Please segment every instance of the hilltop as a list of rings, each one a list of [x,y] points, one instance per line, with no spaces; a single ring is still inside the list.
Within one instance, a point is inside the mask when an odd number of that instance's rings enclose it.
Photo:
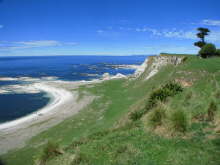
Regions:
[[[204,59],[191,55],[176,55],[162,54],[159,56],[153,56],[148,58],[143,72],[137,76],[124,79],[110,80],[95,84],[84,85],[76,89],[80,94],[78,100],[83,99],[86,95],[95,96],[93,102],[77,114],[69,118],[57,125],[32,138],[24,148],[12,151],[1,157],[6,163],[12,165],[26,165],[34,164],[57,165],[92,164],[90,165],[117,164],[123,165],[128,164],[177,165],[193,165],[197,164],[202,165],[220,165],[220,89],[220,58],[216,57]]]

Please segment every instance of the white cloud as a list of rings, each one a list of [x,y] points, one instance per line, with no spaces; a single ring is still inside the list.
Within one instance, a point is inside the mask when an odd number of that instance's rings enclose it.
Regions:
[[[163,37],[170,38],[187,39],[194,40],[198,39],[196,35],[197,31],[195,30],[187,30],[189,31],[180,30],[174,29],[176,28],[169,30],[160,30],[149,28],[138,28],[137,27],[136,32],[149,32],[153,34],[154,36],[158,36]],[[216,31],[211,31],[209,35],[206,38],[208,42],[220,42],[220,31],[214,30]]]
[[[15,42],[13,43],[20,45],[20,46],[35,47],[45,47],[54,46],[58,46],[62,45],[61,42],[53,40],[41,40],[39,41],[29,41]]]
[[[150,31],[150,29],[148,28],[143,27],[145,28],[136,28],[135,31],[138,32],[143,32]]]
[[[195,36],[196,32],[194,31],[188,31],[178,30],[174,28],[170,30],[159,30],[151,28],[146,28],[146,27],[144,28],[137,28],[136,31],[139,32],[149,32],[153,34],[155,36],[160,36],[170,38],[175,38],[190,39],[196,39],[196,34]]]
[[[117,27],[108,26],[108,27],[101,29],[100,29],[95,32],[101,35],[107,35],[111,33],[111,34],[114,33],[119,33],[129,31],[136,30],[130,27],[125,27],[121,26]]]
[[[0,25],[0,29],[4,27],[4,25]]]
[[[54,40],[40,40],[36,41],[21,41],[13,42],[1,41],[0,44],[0,50],[12,50],[21,49],[34,48],[45,47],[49,47],[66,46],[74,46],[78,44],[79,43],[73,42],[62,42]]]
[[[196,32],[194,31],[188,31],[178,30],[180,31],[176,30],[174,30],[169,31],[164,31],[162,32],[162,36],[170,38],[174,38],[187,39],[196,39],[196,34],[195,36]]]
[[[211,31],[210,35],[208,37],[207,35],[207,40],[210,42],[220,42],[220,31]]]
[[[188,39],[194,40],[198,39],[196,35],[197,32],[193,30],[191,31],[186,31],[180,30],[178,31],[172,31],[162,32],[162,36],[170,38]],[[219,42],[220,40],[220,31],[211,31],[207,37],[206,38],[208,42]]]
[[[201,24],[211,26],[220,26],[220,20],[212,20],[206,19],[204,20],[203,20]]]
[[[63,44],[71,46],[75,46],[79,44],[76,42],[66,42]]]
[[[97,33],[102,34],[100,33],[104,33],[104,30],[97,30]]]

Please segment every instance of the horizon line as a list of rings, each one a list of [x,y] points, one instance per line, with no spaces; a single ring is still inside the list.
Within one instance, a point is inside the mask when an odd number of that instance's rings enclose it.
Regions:
[[[126,55],[106,55],[108,54],[104,55],[106,54],[100,55],[96,55],[98,54],[92,55],[93,54],[88,55],[90,54],[78,55],[63,55],[59,54],[61,55],[0,55],[0,57],[42,57],[46,56],[44,57],[49,56],[143,56],[158,55],[156,54],[140,54]]]

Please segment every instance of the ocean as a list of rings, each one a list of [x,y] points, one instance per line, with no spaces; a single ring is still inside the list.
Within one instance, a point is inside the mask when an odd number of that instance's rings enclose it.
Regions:
[[[119,73],[126,75],[133,74],[135,71],[135,69],[119,66],[130,65],[141,65],[147,57],[145,56],[43,56],[27,57],[21,56],[23,57],[0,57],[0,123],[13,120],[21,117],[31,113],[45,106],[49,103],[51,98],[44,92],[34,93],[36,92],[24,93],[16,89],[16,85],[31,82],[24,81],[25,77],[32,78],[52,78],[58,80],[68,81],[91,80],[96,79],[100,79],[104,73],[108,73],[111,75],[115,75]],[[4,92],[6,88],[8,92]],[[12,81],[9,79],[15,79]]]

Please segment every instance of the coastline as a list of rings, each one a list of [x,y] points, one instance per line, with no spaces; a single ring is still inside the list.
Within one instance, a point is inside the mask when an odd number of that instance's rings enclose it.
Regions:
[[[62,84],[72,84],[75,88],[81,85],[86,85],[91,84],[100,83],[107,80],[118,79],[123,78],[127,78],[127,76],[120,74],[114,75],[116,76],[111,76],[108,74],[104,74],[102,79],[96,79],[89,81],[82,80],[80,81],[69,81],[55,80],[51,82],[49,82],[50,86],[52,84],[59,84],[58,87],[49,86],[47,82],[36,82],[30,85],[26,86],[21,86],[23,90],[27,90],[25,91],[20,91],[25,93],[28,89],[30,93],[33,93],[37,91],[42,91],[48,94],[52,100],[45,106],[25,116],[18,118],[14,120],[5,122],[0,124],[0,132],[3,131],[12,129],[15,127],[17,128],[19,124],[26,123],[24,122],[29,122],[32,120],[36,120],[47,113],[51,111],[55,108],[61,105],[66,103],[69,100],[73,99],[73,93],[63,88],[62,89]],[[1,78],[1,80],[8,80],[13,81],[18,80],[14,78]],[[36,79],[34,80],[38,81],[40,80]],[[11,86],[16,86],[17,88],[17,85],[13,85]],[[32,80],[32,78],[28,78],[31,80]],[[24,78],[20,78],[18,79],[23,79]],[[27,77],[25,78],[28,79]]]
[[[100,83],[104,81],[116,79],[127,78],[134,78],[139,76],[143,72],[146,67],[147,63],[147,58],[141,65],[137,67],[135,72],[131,75],[127,76],[119,73],[113,76],[107,73],[103,74],[102,79],[96,79],[89,81],[81,80],[83,81],[64,81],[56,79],[50,79],[50,81],[45,80],[45,78],[41,79],[34,79],[30,77],[20,78],[18,79],[23,79],[26,81],[30,80],[34,80],[30,86],[34,88],[33,89],[46,92],[53,97],[53,100],[44,107],[26,116],[7,122],[0,124],[0,154],[4,154],[13,149],[18,148],[25,146],[26,142],[34,136],[58,124],[68,118],[74,115],[91,103],[96,97],[88,95],[83,97],[82,99],[78,100],[79,94],[75,89],[82,85],[88,85]],[[9,80],[13,81],[17,78],[1,78],[1,80]],[[22,89],[25,89],[25,86],[22,86]]]

